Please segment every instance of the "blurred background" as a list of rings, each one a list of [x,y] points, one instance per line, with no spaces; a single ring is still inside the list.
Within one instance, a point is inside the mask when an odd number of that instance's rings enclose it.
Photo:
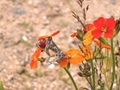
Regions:
[[[82,11],[78,4],[77,5],[77,0],[0,0],[0,80],[3,81],[4,86],[5,90],[74,90],[74,88],[69,78],[62,68],[59,67],[59,65],[51,66],[47,66],[43,64],[39,64],[39,67],[36,69],[30,69],[29,62],[30,64],[30,56],[33,54],[36,49],[36,45],[37,39],[39,36],[48,34],[58,30],[62,31],[58,35],[53,37],[53,39],[60,48],[64,51],[65,51],[72,47],[76,47],[79,43],[77,39],[74,39],[70,37],[70,33],[71,35],[76,29],[81,28],[81,25],[77,21],[72,15],[71,11],[73,11],[77,13],[80,17],[82,20]],[[115,17],[115,18],[119,18],[120,16],[120,0],[84,0],[84,4],[83,7],[85,7],[89,4],[89,9],[87,13],[87,19],[86,23],[89,23],[101,16],[103,16],[107,18],[111,16],[111,15]],[[70,70],[76,82],[79,87],[86,86],[84,87],[89,87],[87,83],[82,78],[77,75],[77,72],[79,72],[78,66],[71,66]]]

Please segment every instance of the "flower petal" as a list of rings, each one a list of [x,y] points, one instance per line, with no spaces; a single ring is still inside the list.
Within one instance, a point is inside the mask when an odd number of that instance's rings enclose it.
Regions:
[[[31,60],[30,65],[31,69],[36,68],[37,68],[37,64],[38,58],[42,50],[41,48],[38,48],[35,52],[31,57]]]
[[[87,32],[83,37],[83,41],[84,45],[88,45],[91,44],[94,38],[91,33],[93,31],[91,30]]]
[[[42,50],[42,48],[38,48],[32,56],[31,59],[34,60],[34,59],[39,57]]]
[[[75,55],[73,55],[75,56],[70,59],[70,64],[71,64],[75,65],[80,63],[84,60],[85,60],[83,56],[79,54]]]
[[[108,28],[108,31],[104,33],[104,37],[107,38],[111,38],[113,34],[113,30],[109,30]]]
[[[92,36],[88,38],[83,40],[83,44],[86,45],[88,45],[92,43],[94,39]]]
[[[38,39],[38,41],[42,39],[45,39],[49,37],[49,35],[45,35],[47,36],[40,36]]]
[[[74,37],[77,35],[77,32],[75,32],[69,36]]]
[[[67,66],[68,64],[68,59],[67,58],[63,58],[63,59],[58,60],[58,62],[61,68],[63,68]]]
[[[105,19],[103,17],[99,17],[98,19],[94,21],[94,26],[99,29],[103,29],[101,28],[104,27],[105,23]]]
[[[94,29],[95,26],[92,24],[86,24],[85,27],[86,31],[88,31],[92,29]]]
[[[61,31],[59,30],[56,31],[49,35],[41,36],[38,38],[38,40],[45,39],[49,37],[51,37],[56,35]]]
[[[37,68],[37,61],[33,60],[30,62],[30,65],[31,69]]]
[[[59,30],[58,30],[54,32],[50,35],[51,37],[56,35],[61,31]]]
[[[82,54],[79,50],[73,48],[69,49],[66,53],[66,55],[71,56],[75,55],[76,54],[80,54],[81,55]]]
[[[96,29],[92,31],[92,34],[94,38],[100,38],[101,34],[102,36],[102,31],[100,29]]]
[[[106,25],[107,29],[114,29],[114,28],[116,24],[116,23],[113,18],[108,18],[106,21]]]

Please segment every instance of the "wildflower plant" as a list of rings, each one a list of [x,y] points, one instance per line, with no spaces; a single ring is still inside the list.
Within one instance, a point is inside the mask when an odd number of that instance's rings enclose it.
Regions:
[[[84,8],[83,7],[83,1],[85,0],[77,0],[78,3],[83,12],[83,22],[80,18],[75,12],[72,12],[74,18],[75,17],[78,21],[83,26],[78,29],[74,33],[70,35],[72,37],[70,38],[76,39],[73,37],[75,37],[79,40],[81,44],[80,45],[76,45],[80,48],[78,49],[74,48],[70,48],[68,51],[64,52],[58,47],[52,39],[53,36],[57,35],[60,31],[61,30],[56,31],[53,33],[49,35],[41,36],[38,38],[37,49],[33,55],[31,57],[30,67],[32,68],[36,68],[38,67],[37,63],[38,61],[42,62],[46,62],[45,61],[49,64],[51,64],[57,62],[60,66],[60,67],[64,69],[69,76],[75,88],[75,90],[118,90],[120,89],[120,77],[119,66],[120,50],[118,34],[120,30],[120,19],[116,19],[113,17],[112,16],[108,18],[100,17],[92,22],[93,23],[86,23],[86,12],[88,11],[89,7],[89,5]],[[85,78],[89,85],[89,88],[83,87],[80,89],[81,88],[79,85],[77,86],[70,72],[69,71],[71,64],[74,65],[79,65],[79,70],[78,75],[83,78]],[[45,58],[39,55],[43,52],[44,52],[50,57],[46,58]],[[55,52],[55,55],[51,55],[49,51],[49,50],[53,50],[51,51]],[[55,58],[51,61],[48,60],[52,57],[54,57]]]

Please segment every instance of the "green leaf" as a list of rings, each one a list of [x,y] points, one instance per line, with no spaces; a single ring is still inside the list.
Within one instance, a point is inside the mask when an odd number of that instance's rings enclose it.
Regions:
[[[0,90],[4,90],[3,83],[4,82],[0,81]]]
[[[105,38],[100,37],[99,40],[100,42],[106,45],[109,45],[110,46],[107,41],[108,40],[103,39]]]
[[[94,59],[104,59],[109,58],[107,56],[103,56],[101,57],[97,57]]]

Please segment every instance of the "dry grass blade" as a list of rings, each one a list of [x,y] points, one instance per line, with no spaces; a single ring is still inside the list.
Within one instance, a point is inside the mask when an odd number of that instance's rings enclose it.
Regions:
[[[71,11],[73,13],[73,17],[74,17],[79,21],[77,22],[81,22],[79,23],[83,26],[84,30],[85,28],[84,24],[79,17],[75,12]]]
[[[76,2],[80,5],[81,9],[83,5],[83,1],[85,0],[79,0]]]
[[[83,11],[83,15],[84,21],[85,23],[86,17],[86,12],[84,7]]]
[[[87,5],[86,10],[87,12],[89,8],[89,5]]]

